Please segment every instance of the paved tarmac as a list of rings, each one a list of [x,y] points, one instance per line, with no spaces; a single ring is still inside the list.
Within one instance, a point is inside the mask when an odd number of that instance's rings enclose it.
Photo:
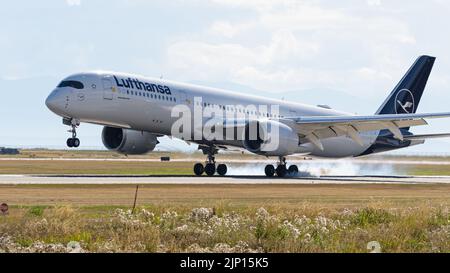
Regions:
[[[185,184],[284,184],[431,184],[446,184],[450,183],[450,176],[334,176],[308,177],[268,178],[264,176],[229,176],[221,177],[217,176],[211,177],[204,176],[200,177],[192,176],[171,176],[169,175],[153,176],[95,175],[0,175],[0,185],[23,184],[104,184]]]

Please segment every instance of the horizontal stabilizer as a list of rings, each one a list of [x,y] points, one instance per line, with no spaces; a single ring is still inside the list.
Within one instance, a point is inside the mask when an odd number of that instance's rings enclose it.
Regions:
[[[413,135],[408,135],[404,136],[403,135],[404,139],[413,140],[421,140],[437,138],[443,138],[450,137],[450,133],[441,133],[439,134],[431,134]]]

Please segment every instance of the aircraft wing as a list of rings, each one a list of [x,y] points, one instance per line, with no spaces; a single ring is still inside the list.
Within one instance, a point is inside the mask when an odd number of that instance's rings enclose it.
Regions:
[[[389,114],[365,116],[319,116],[297,117],[291,117],[285,118],[280,121],[296,129],[301,138],[305,139],[314,144],[317,148],[324,149],[319,139],[342,136],[346,136],[350,137],[362,146],[363,142],[359,133],[364,132],[382,130],[389,130],[397,139],[402,140],[405,138],[401,132],[400,128],[423,125],[427,124],[425,119],[450,117],[450,111],[443,113],[407,114]]]

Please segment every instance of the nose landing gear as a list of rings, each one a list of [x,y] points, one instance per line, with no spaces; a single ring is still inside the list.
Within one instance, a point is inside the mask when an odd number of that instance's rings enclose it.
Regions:
[[[66,143],[69,148],[73,148],[72,147],[76,148],[80,146],[80,140],[75,136],[77,136],[76,129],[80,124],[80,123],[78,120],[74,119],[63,119],[63,123],[67,125],[71,126],[71,129],[67,131],[72,134],[72,137],[67,139]]]
[[[71,148],[73,147],[75,148],[79,147],[80,143],[80,140],[77,138],[68,138],[66,142],[67,146]]]

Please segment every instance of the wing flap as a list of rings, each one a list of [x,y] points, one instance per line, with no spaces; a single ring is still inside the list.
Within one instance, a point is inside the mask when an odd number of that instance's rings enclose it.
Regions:
[[[422,119],[420,120],[411,120],[407,121],[395,122],[391,125],[387,125],[389,122],[354,122],[356,121],[334,124],[315,124],[307,123],[309,124],[296,123],[295,126],[300,135],[308,135],[313,132],[320,138],[326,138],[339,136],[343,135],[347,135],[348,132],[353,129],[358,132],[363,132],[374,131],[392,128],[400,128],[414,126],[425,125],[428,123]]]
[[[322,148],[320,139],[342,136],[347,136],[351,138],[362,146],[362,140],[359,133],[382,130],[389,130],[397,139],[402,140],[407,137],[402,135],[400,128],[424,125],[428,124],[424,118],[439,118],[450,117],[450,112],[444,113],[409,114],[361,116],[326,116],[304,117],[295,117],[285,118],[286,123],[292,124],[302,139],[306,139],[307,141],[313,143],[317,148]]]

